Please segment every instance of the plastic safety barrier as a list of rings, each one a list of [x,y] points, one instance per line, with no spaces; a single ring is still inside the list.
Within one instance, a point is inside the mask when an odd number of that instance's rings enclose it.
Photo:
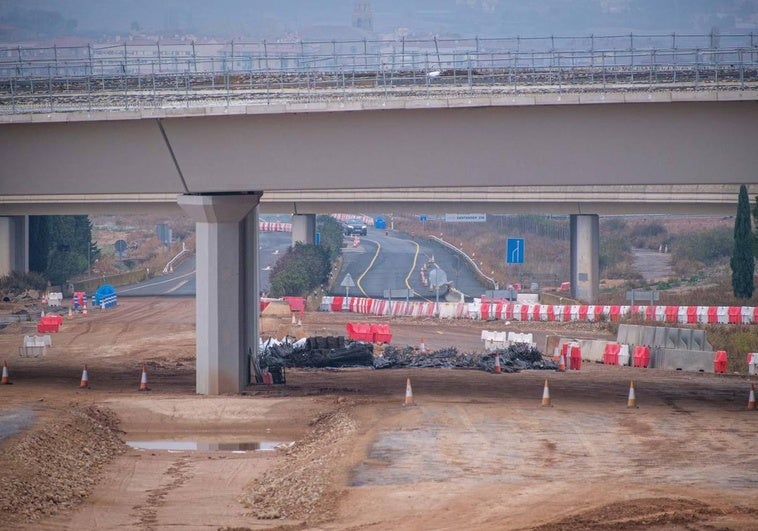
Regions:
[[[92,299],[94,307],[107,308],[111,308],[117,306],[117,295],[114,287],[109,284],[105,284],[98,287]]]
[[[604,350],[603,357],[603,363],[609,365],[618,365],[619,363],[620,344],[616,343],[607,343]]]
[[[644,368],[648,367],[650,359],[650,348],[647,346],[643,346],[639,345],[635,347],[633,355],[633,367],[640,367]]]
[[[41,318],[39,323],[37,325],[37,330],[39,333],[54,332],[59,332],[59,328],[62,324],[62,317],[58,315],[50,315]]]
[[[718,374],[725,374],[727,369],[727,364],[728,360],[726,351],[717,351],[714,358],[714,372]]]

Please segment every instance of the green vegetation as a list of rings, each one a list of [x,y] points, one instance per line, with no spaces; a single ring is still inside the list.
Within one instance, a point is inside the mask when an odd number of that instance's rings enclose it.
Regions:
[[[309,245],[298,243],[279,259],[272,269],[271,276],[271,296],[278,297],[289,295],[296,295],[305,296],[310,292],[327,283],[333,263],[337,261],[341,255],[343,237],[341,224],[331,216],[323,215],[316,218],[316,229],[320,236],[320,245]]]
[[[758,352],[758,333],[756,333],[756,326],[735,326],[711,325],[706,328],[707,339],[715,350],[723,350],[727,352],[728,358],[727,372],[740,372],[744,373],[747,371],[746,354],[752,352]]]
[[[754,238],[751,227],[749,200],[746,185],[741,185],[739,195],[738,206],[734,229],[734,246],[730,263],[732,271],[732,286],[735,297],[746,299],[751,298],[754,290],[754,282],[755,262],[753,246]]]
[[[331,267],[331,263],[328,248],[309,244],[303,244],[298,242],[283,255],[276,263],[272,269],[271,276],[271,295],[277,297],[288,295],[305,296],[310,292],[328,281],[328,277]]]
[[[92,242],[92,226],[88,216],[29,216],[29,240],[34,243],[30,248],[29,256],[30,270],[40,273],[45,278],[55,285],[63,284],[70,278],[87,270],[90,263],[100,256],[100,251]]]
[[[334,261],[341,255],[341,250],[343,238],[341,224],[334,217],[327,215],[319,215],[316,220],[316,229],[320,236],[320,246],[324,247],[327,251],[331,260]]]
[[[599,259],[600,277],[605,278],[622,278],[635,279],[640,277],[633,271],[631,250],[632,246],[628,228],[625,222],[617,218],[611,218],[606,221],[601,218]]]
[[[8,275],[0,278],[0,291],[12,295],[19,294],[29,289],[43,291],[47,286],[47,282],[43,276],[38,273],[32,272],[21,272],[15,271]]]
[[[684,276],[690,276],[696,274],[705,267],[712,267],[725,262],[732,252],[733,240],[729,228],[716,228],[697,233],[688,233],[671,237],[672,260],[675,273]]]

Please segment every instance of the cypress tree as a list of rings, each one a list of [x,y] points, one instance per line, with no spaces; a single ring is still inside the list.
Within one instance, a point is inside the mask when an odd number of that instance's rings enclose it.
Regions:
[[[753,236],[751,228],[751,216],[749,200],[746,186],[742,184],[740,188],[734,232],[734,247],[731,261],[733,294],[738,298],[747,299],[752,297],[754,289],[754,282],[755,260],[753,252]]]

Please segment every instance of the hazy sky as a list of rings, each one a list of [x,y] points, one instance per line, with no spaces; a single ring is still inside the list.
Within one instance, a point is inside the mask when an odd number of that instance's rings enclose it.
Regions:
[[[403,28],[413,34],[426,34],[496,37],[500,36],[612,34],[622,32],[708,32],[715,28],[724,33],[758,31],[758,0],[371,0],[374,31],[378,34],[392,34]],[[338,27],[351,27],[354,0],[0,0],[0,42],[13,38],[42,39],[74,34],[96,39],[133,32],[165,36],[187,34],[230,38],[244,36],[267,38],[296,34],[321,26],[321,33],[333,31],[336,37],[341,36]]]

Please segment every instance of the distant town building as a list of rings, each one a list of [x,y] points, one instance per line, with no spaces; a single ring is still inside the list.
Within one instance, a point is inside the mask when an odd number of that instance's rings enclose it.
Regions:
[[[354,7],[352,23],[353,27],[370,32],[373,32],[373,14],[370,0],[356,0],[354,3]]]

